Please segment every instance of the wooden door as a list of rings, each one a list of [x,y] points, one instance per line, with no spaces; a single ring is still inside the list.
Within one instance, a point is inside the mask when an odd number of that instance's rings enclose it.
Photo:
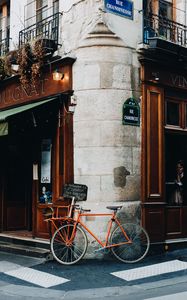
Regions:
[[[164,96],[163,89],[154,86],[144,85],[143,90],[144,95],[142,105],[142,221],[150,236],[151,242],[162,241],[165,239],[165,217],[164,184],[164,146],[163,142],[164,130]]]
[[[32,218],[31,208],[32,206],[32,180],[31,182],[32,175],[32,171],[31,167],[32,165],[29,147],[26,140],[17,138],[9,140],[9,144],[7,145],[6,162],[6,171],[5,175],[6,179],[5,185],[4,204],[4,226],[3,230],[9,231],[20,230],[31,230]]]

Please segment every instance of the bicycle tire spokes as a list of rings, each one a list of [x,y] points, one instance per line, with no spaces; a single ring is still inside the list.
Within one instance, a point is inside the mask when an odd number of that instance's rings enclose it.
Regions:
[[[127,240],[123,232],[120,227],[117,227],[113,232],[111,236],[111,245],[114,244],[114,245],[111,249],[111,250],[116,257],[117,258],[122,261],[128,263],[133,263],[139,261],[144,258],[147,253],[148,252],[150,243],[149,238],[146,232],[140,225],[131,223],[129,223],[121,225],[123,229],[126,233],[131,242],[130,243],[122,244]],[[121,242],[121,245],[117,246],[115,246],[115,244],[120,244]]]
[[[68,265],[73,264],[79,261],[84,255],[87,249],[87,238],[83,230],[75,225],[71,224],[67,224],[57,229],[53,236],[51,243],[51,250],[53,255],[56,260],[62,264],[64,264]]]

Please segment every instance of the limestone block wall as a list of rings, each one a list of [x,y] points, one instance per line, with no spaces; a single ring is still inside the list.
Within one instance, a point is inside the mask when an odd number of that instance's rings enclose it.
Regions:
[[[76,111],[74,115],[74,166],[75,182],[88,185],[88,199],[84,206],[105,210],[106,205],[122,202],[128,205],[140,202],[140,148],[141,144],[140,135],[141,127],[126,126],[122,125],[122,109],[124,101],[132,96],[138,99],[140,95],[139,76],[139,64],[137,58],[136,47],[141,38],[142,30],[141,20],[142,16],[140,12],[142,5],[141,1],[134,1],[134,21],[125,18],[107,13],[104,8],[104,0],[73,0],[69,1],[60,1],[60,8],[63,12],[62,21],[61,38],[62,42],[61,55],[71,54],[77,58],[73,66],[73,89],[77,99]]]
[[[78,46],[74,51],[76,57],[76,61],[73,66],[73,86],[74,92],[77,97],[77,104],[74,116],[74,174],[75,183],[80,183],[88,185],[88,200],[82,205],[87,208],[91,208],[93,212],[108,212],[106,205],[122,205],[123,207],[119,215],[122,223],[130,221],[136,222],[140,222],[140,181],[141,175],[140,171],[141,163],[141,127],[122,125],[122,108],[125,100],[132,96],[139,100],[140,95],[139,74],[139,65],[137,58],[136,50],[129,46],[110,29],[105,19],[101,17],[97,21],[95,25],[89,33],[85,37],[81,39]],[[107,225],[107,219],[103,218],[85,218],[87,226],[95,230],[101,239],[105,237]],[[98,248],[98,244],[89,236],[90,246],[88,252],[89,257],[93,257],[93,249]],[[103,256],[103,253],[95,252],[94,256]]]
[[[92,207],[95,211],[100,210],[106,211],[106,205],[113,204],[120,201],[127,207],[134,207],[134,202],[138,203],[140,199],[140,127],[122,125],[122,109],[124,101],[131,96],[138,96],[139,92],[138,77],[139,66],[133,49],[125,46],[123,41],[110,31],[106,24],[101,21],[93,28],[91,33],[80,44],[76,51],[76,61],[73,68],[73,87],[78,100],[76,111],[74,117],[74,146],[75,182],[83,183],[88,185],[88,200],[83,206]]]

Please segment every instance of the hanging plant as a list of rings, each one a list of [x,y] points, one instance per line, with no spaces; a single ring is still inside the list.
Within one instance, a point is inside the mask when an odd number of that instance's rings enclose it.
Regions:
[[[8,77],[12,76],[14,73],[14,71],[12,69],[12,65],[8,55],[7,54],[4,58],[4,66],[5,72]]]
[[[35,86],[36,84],[40,78],[42,73],[42,67],[44,66],[45,60],[45,49],[42,40],[38,40],[34,43],[33,50],[33,55],[36,62],[32,65],[32,82]]]
[[[18,54],[17,62],[19,65],[19,69],[20,81],[23,86],[26,87],[28,86],[32,78],[32,70],[33,60],[33,56],[30,44],[28,43],[19,49]]]
[[[0,80],[1,80],[5,79],[6,75],[5,68],[5,63],[3,58],[0,58]]]
[[[18,50],[11,50],[13,51],[9,51],[6,55],[7,56],[5,56],[8,61],[12,64],[16,64],[17,63],[18,55]]]
[[[38,84],[38,80],[41,78],[42,72],[43,67],[46,61],[46,58],[49,59],[49,57],[46,46],[46,39],[40,39],[35,41],[33,46],[32,46],[28,43],[24,45],[20,48],[18,52],[17,63],[19,65],[19,69],[20,81],[23,86],[27,88],[30,83],[36,85]],[[54,50],[50,53],[54,53]]]
[[[4,56],[0,58],[0,80],[3,80],[7,78],[17,74],[18,73],[16,69],[13,68],[13,65],[16,64],[17,56],[17,50],[16,50],[8,52],[5,56]]]
[[[14,73],[12,69],[11,63],[10,62],[8,58],[6,57],[8,56],[3,56],[5,57],[1,57],[0,60],[0,80],[3,80],[7,78],[12,76]]]

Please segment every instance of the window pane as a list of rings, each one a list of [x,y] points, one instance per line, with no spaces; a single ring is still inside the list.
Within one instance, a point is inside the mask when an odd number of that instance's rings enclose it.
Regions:
[[[43,20],[43,19],[47,17],[47,0],[37,0],[36,3],[36,21],[39,22]]]
[[[166,108],[166,124],[170,125],[179,126],[179,104],[174,102],[167,101]]]
[[[162,17],[167,18],[171,20],[172,20],[172,3],[167,2],[169,1],[160,0],[159,3],[159,16]]]

